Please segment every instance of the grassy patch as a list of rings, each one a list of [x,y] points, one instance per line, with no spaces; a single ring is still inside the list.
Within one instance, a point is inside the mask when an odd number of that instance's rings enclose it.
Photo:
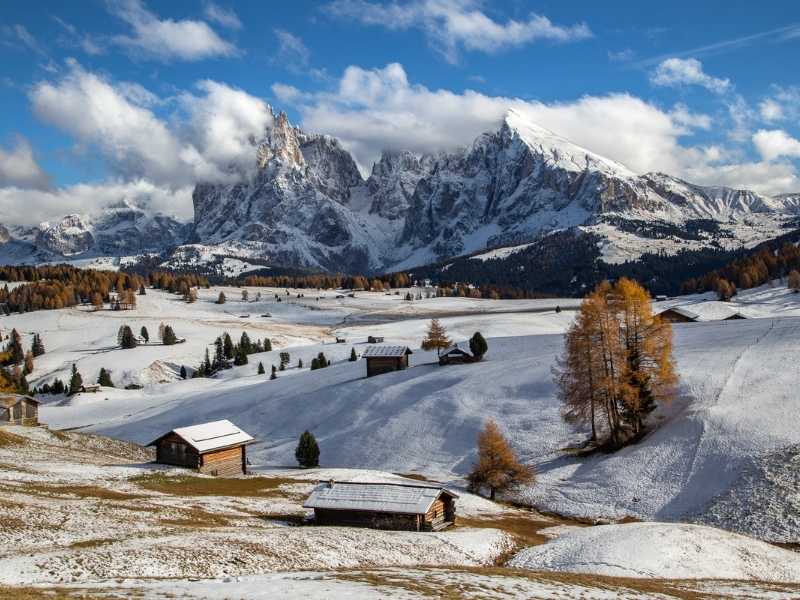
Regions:
[[[432,481],[425,476],[421,474],[415,473],[394,473],[394,474],[404,478],[424,482],[428,482]]]
[[[279,488],[284,485],[303,484],[308,485],[308,481],[286,478],[247,477],[243,478],[217,478],[188,475],[171,476],[160,473],[151,473],[131,478],[129,481],[146,490],[177,496],[217,496],[240,497],[277,497],[290,495]]]
[[[24,437],[17,435],[5,430],[1,425],[0,428],[0,447],[17,446],[24,445],[26,441]]]
[[[111,489],[93,485],[62,485],[38,483],[27,483],[15,489],[22,492],[52,497],[61,497],[76,496],[82,498],[92,498],[105,500],[122,501],[145,497],[143,495],[124,493]]]

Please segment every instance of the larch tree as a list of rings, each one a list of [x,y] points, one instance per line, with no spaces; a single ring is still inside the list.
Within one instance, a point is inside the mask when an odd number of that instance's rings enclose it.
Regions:
[[[562,404],[562,415],[567,422],[591,428],[591,442],[599,441],[601,431],[612,447],[619,447],[626,441],[644,432],[646,418],[659,403],[671,401],[677,379],[672,354],[672,331],[669,323],[652,314],[650,295],[635,281],[623,277],[614,286],[604,281],[583,301],[575,320],[565,336],[564,350],[554,369],[554,378]]]
[[[224,293],[222,292],[220,292],[216,303],[221,305],[226,303],[226,297]]]
[[[426,337],[421,344],[422,350],[431,350],[435,349],[437,351],[437,355],[441,353],[441,350],[449,347],[452,343],[448,337],[445,329],[438,319],[432,319],[430,323]]]
[[[467,477],[471,491],[478,493],[484,488],[489,488],[490,498],[494,500],[497,492],[502,492],[521,485],[535,483],[535,474],[532,468],[522,464],[494,421],[489,419],[478,437],[478,459]]]

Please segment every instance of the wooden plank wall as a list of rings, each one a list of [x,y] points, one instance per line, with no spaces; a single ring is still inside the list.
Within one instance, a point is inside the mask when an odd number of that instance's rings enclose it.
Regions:
[[[206,453],[201,456],[201,464],[198,470],[202,473],[225,477],[240,475],[244,473],[245,457],[245,446],[225,449]]]

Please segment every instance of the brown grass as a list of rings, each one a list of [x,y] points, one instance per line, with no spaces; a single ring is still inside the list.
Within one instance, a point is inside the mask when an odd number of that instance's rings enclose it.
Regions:
[[[453,580],[452,573],[467,573],[489,577],[526,579],[531,581],[566,586],[581,586],[589,590],[637,593],[647,596],[663,595],[688,600],[703,600],[728,598],[723,594],[715,594],[704,589],[704,580],[677,580],[626,578],[574,573],[539,572],[501,567],[452,567],[445,569],[423,568],[419,571],[423,577],[411,577],[400,571],[341,571],[336,573],[336,577],[343,580],[366,583],[373,586],[389,587],[408,591],[432,598],[447,600],[459,600],[469,593],[482,597],[493,597],[492,591],[500,592],[504,588],[498,583],[492,586],[491,582],[470,582]],[[746,589],[757,587],[790,597],[797,597],[800,585],[756,582],[717,581],[735,588],[739,583]],[[570,592],[565,588],[564,593]]]
[[[5,430],[1,425],[0,427],[0,447],[16,446],[20,446],[25,444],[26,440],[24,437],[17,435]]]
[[[63,497],[76,496],[82,498],[92,498],[113,501],[123,501],[145,497],[143,495],[124,493],[111,489],[93,485],[63,485],[39,483],[25,483],[24,485],[14,488],[15,491],[50,497]]]
[[[179,496],[219,496],[242,497],[272,497],[286,495],[279,487],[283,485],[298,484],[308,484],[308,481],[286,478],[249,477],[245,478],[216,478],[187,475],[171,476],[158,473],[132,477],[129,481],[146,490]]]

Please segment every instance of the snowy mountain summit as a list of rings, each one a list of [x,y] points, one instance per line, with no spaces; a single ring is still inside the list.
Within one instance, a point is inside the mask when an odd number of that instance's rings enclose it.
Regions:
[[[409,268],[498,247],[521,246],[563,230],[595,236],[602,259],[609,263],[637,259],[645,251],[673,254],[681,250],[712,248],[730,249],[776,237],[784,225],[798,214],[797,195],[769,198],[750,191],[698,186],[661,173],[638,175],[625,166],[582,147],[529,120],[524,114],[511,108],[496,129],[479,135],[471,145],[451,151],[420,155],[398,149],[384,152],[365,180],[351,154],[333,137],[305,132],[290,123],[285,113],[274,114],[260,139],[252,139],[254,171],[241,174],[234,183],[199,183],[193,192],[194,223],[185,229],[163,217],[146,220],[130,207],[112,208],[90,225],[74,214],[36,234],[31,242],[38,248],[67,256],[90,252],[124,252],[101,232],[122,228],[147,229],[149,239],[160,240],[163,249],[187,242],[176,250],[176,256],[230,256],[259,259],[271,264],[337,271],[370,272]]]

